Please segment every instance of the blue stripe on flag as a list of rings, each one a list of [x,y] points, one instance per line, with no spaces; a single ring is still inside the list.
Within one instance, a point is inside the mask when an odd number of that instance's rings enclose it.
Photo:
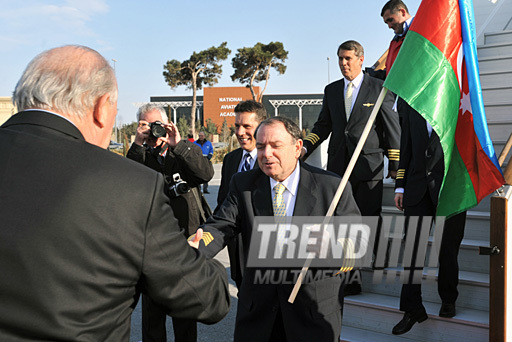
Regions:
[[[479,68],[478,64],[476,43],[474,14],[472,0],[459,0],[459,5],[461,17],[461,21],[463,44],[463,49],[466,65],[470,97],[473,116],[474,129],[484,151],[496,167],[501,171],[489,134],[486,118],[479,75]]]

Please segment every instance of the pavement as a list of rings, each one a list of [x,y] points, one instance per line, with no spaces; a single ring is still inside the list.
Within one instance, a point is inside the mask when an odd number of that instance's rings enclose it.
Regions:
[[[198,342],[222,342],[233,341],[234,327],[237,304],[237,290],[235,284],[231,279],[229,275],[229,259],[227,249],[223,249],[215,258],[225,266],[228,273],[228,278],[230,282],[229,288],[231,296],[231,307],[229,313],[223,320],[216,324],[212,325],[207,325],[198,323]],[[222,164],[213,164],[215,173],[213,178],[209,183],[208,191],[211,193],[204,195],[212,210],[215,209],[218,191],[220,185],[221,171]],[[131,331],[130,342],[137,342],[142,341],[141,322],[141,299],[139,302],[132,315],[131,326]],[[171,318],[168,318],[166,323],[167,331],[167,341],[174,341],[174,335],[172,325]]]

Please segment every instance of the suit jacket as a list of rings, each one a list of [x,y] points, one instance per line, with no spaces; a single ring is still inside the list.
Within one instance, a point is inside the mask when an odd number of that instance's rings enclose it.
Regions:
[[[330,84],[325,88],[322,108],[317,121],[312,130],[303,143],[308,152],[306,158],[311,153],[331,134],[328,150],[328,162],[327,169],[338,174],[343,175],[380,93],[382,88],[383,81],[366,75],[365,75],[348,121],[347,123],[344,101],[344,78]],[[394,99],[393,95],[388,91],[353,171],[350,180],[357,181],[383,180],[383,154],[387,155],[390,161],[389,170],[397,170],[398,166],[400,142],[400,127],[397,113],[392,110]]]
[[[404,206],[412,206],[417,204],[425,195],[428,192],[430,198],[435,207],[437,205],[439,193],[444,174],[444,156],[438,135],[433,130],[429,138],[425,119],[400,98],[399,103],[399,110],[403,118],[401,144],[401,157],[395,187],[401,187],[405,189],[404,196]]]
[[[216,212],[226,198],[229,192],[229,186],[232,176],[238,172],[238,168],[242,159],[244,152],[243,148],[238,148],[229,153],[224,156],[223,163],[221,173],[221,182],[218,193],[217,202],[217,206],[215,210]],[[252,169],[260,168],[256,160]]]
[[[254,284],[255,269],[250,268],[245,271],[240,289],[235,334],[235,341],[264,341],[269,339],[277,312],[281,311],[287,335],[290,340],[319,341],[335,341],[339,336],[341,325],[341,310],[342,300],[341,279],[337,277],[328,277],[302,286],[294,305],[287,302],[294,284],[266,285]],[[236,174],[231,179],[229,194],[217,212],[205,223],[204,230],[212,234],[213,239],[206,247],[202,244],[200,248],[207,256],[212,257],[237,235],[241,235],[244,246],[249,246],[254,223],[255,216],[273,216],[272,202],[269,178],[259,168]],[[329,172],[301,163],[300,177],[294,211],[294,216],[325,216],[340,181],[339,177]],[[351,193],[350,183],[348,184],[336,209],[336,215],[359,215],[359,211]],[[247,260],[248,248],[244,248],[244,260]]]
[[[207,260],[197,251],[189,246],[180,230],[163,190],[163,177],[147,167],[86,142],[78,129],[65,119],[49,113],[38,111],[26,111],[12,116],[0,129],[0,215],[2,222],[0,233],[0,340],[103,341],[129,341],[130,319],[142,291],[168,310],[169,315],[212,323],[221,320],[229,310],[229,296],[225,269],[214,260]]]
[[[221,182],[218,193],[217,202],[217,206],[214,212],[218,210],[227,196],[229,191],[229,186],[232,176],[238,172],[238,168],[242,159],[244,152],[243,148],[238,148],[224,156],[221,174]],[[231,277],[239,287],[241,283],[243,274],[243,266],[245,263],[243,255],[243,245],[240,236],[237,237],[227,244],[230,261],[230,273]],[[257,161],[256,160],[253,168],[259,168]]]
[[[187,237],[195,232],[198,226],[204,223],[207,217],[211,215],[211,211],[199,188],[200,184],[209,182],[214,174],[213,165],[208,159],[203,157],[201,148],[194,143],[182,139],[174,148],[168,148],[165,157],[159,161],[158,150],[156,152],[144,146],[132,144],[127,154],[127,158],[134,160],[147,166],[156,171],[160,172],[164,175],[167,185],[166,190],[175,184],[173,177],[177,172],[183,180],[191,187],[190,191],[177,196],[170,194],[171,201],[171,205],[181,227],[188,229],[184,232]]]

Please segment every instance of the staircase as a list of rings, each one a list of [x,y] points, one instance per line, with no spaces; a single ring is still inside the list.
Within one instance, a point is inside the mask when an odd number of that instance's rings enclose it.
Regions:
[[[406,334],[398,336],[391,335],[392,327],[401,320],[403,313],[398,310],[401,285],[400,278],[401,268],[384,269],[384,280],[372,283],[374,272],[368,269],[363,269],[363,294],[346,297],[341,338],[342,341],[447,341],[452,342],[489,341],[489,257],[478,255],[478,246],[489,246],[489,235],[490,201],[489,196],[477,206],[468,212],[464,237],[459,254],[459,297],[457,301],[457,315],[453,318],[442,318],[438,316],[440,302],[435,277],[426,276],[437,270],[425,269],[422,290],[423,303],[429,316],[428,320],[415,326]],[[512,130],[512,31],[504,31],[497,33],[485,34],[485,44],[478,47],[481,84],[490,135],[497,155],[501,152]],[[383,215],[403,215],[394,206],[394,191],[392,183],[384,183]]]

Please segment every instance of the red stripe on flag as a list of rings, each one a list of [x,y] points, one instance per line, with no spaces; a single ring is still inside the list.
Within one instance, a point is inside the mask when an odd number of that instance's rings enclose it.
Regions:
[[[479,202],[490,193],[491,189],[495,189],[497,184],[503,184],[503,177],[485,152],[481,146],[475,131],[473,121],[469,97],[469,91],[465,63],[463,63],[462,72],[462,81],[461,103],[458,114],[458,118],[455,135],[455,139],[458,151],[465,165],[471,179],[477,200]]]
[[[458,0],[448,0],[444,1],[434,0],[423,0],[411,25],[410,30],[414,31],[426,38],[441,51],[452,66],[455,73],[457,70],[457,58],[462,41],[461,30],[460,12],[459,7]]]

